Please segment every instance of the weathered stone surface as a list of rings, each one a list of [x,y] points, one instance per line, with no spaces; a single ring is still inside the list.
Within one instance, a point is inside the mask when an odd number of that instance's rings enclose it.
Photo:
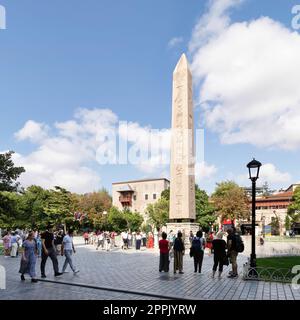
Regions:
[[[192,77],[185,54],[183,54],[180,59],[173,73],[173,96],[172,119],[172,132],[171,155],[171,166],[170,207],[170,220],[179,222],[183,219],[193,222],[196,218],[195,209],[195,156],[194,133],[193,93],[192,90]]]

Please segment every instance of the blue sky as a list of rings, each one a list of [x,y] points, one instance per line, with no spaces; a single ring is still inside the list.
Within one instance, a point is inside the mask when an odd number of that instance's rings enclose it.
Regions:
[[[296,123],[300,116],[300,98],[295,83],[299,82],[300,34],[291,28],[292,8],[297,2],[286,0],[270,1],[264,0],[217,0],[213,1],[189,0],[142,1],[138,0],[63,0],[40,1],[34,0],[0,0],[0,4],[6,8],[7,29],[0,32],[0,151],[11,149],[17,153],[15,162],[26,167],[27,172],[21,181],[25,186],[36,182],[47,188],[59,183],[77,192],[85,192],[104,187],[111,189],[111,182],[149,177],[169,176],[168,165],[148,169],[146,165],[100,165],[95,159],[97,136],[101,130],[94,127],[98,123],[102,130],[108,130],[120,120],[129,122],[133,135],[150,127],[156,129],[169,129],[171,124],[172,73],[181,54],[186,51],[194,77],[194,91],[196,126],[205,129],[205,162],[197,166],[197,182],[201,187],[212,193],[216,182],[232,178],[242,185],[248,184],[245,166],[254,156],[264,164],[261,182],[266,179],[273,188],[285,188],[291,183],[300,181],[299,164],[300,133]]]

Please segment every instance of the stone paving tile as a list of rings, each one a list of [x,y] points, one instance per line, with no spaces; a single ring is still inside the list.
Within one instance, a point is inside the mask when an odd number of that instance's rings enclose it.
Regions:
[[[47,261],[46,271],[49,280],[60,282],[77,283],[143,292],[147,292],[184,298],[227,300],[246,300],[295,299],[300,300],[299,290],[293,290],[289,284],[285,284],[250,281],[245,281],[240,277],[236,279],[228,279],[227,275],[230,268],[226,267],[221,279],[211,279],[213,260],[212,256],[205,256],[203,266],[202,274],[193,273],[193,261],[188,255],[184,257],[184,275],[174,274],[171,260],[169,274],[158,273],[159,254],[154,251],[137,252],[133,249],[126,251],[117,250],[110,252],[98,251],[92,246],[77,245],[77,252],[74,256],[74,263],[81,271],[75,277],[72,272],[65,274],[59,278],[54,278],[51,260]],[[10,258],[6,259],[0,256],[0,263],[7,268],[8,287],[6,291],[0,291],[0,299],[7,299],[11,296],[15,299],[131,299],[158,299],[156,298],[139,296],[139,295],[105,291],[50,283],[40,283],[33,285],[29,282],[25,284],[20,282],[18,273],[19,261]],[[247,258],[241,254],[238,259],[240,276],[242,273],[241,267]],[[58,257],[60,268],[64,261],[64,257]],[[39,275],[39,261],[37,265],[37,270]]]

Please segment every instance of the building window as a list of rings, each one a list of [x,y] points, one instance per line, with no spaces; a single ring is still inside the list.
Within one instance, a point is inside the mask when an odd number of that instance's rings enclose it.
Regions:
[[[145,200],[148,200],[148,194],[145,194]]]
[[[157,199],[157,195],[155,194],[153,194],[153,200],[156,200]]]

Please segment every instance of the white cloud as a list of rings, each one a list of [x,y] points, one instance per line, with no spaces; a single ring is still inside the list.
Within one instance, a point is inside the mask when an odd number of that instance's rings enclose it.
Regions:
[[[171,48],[178,46],[179,44],[183,42],[183,37],[175,37],[171,39],[168,43],[168,47]]]
[[[206,13],[201,17],[195,26],[192,35],[189,45],[190,52],[193,52],[198,49],[202,46],[208,41],[222,33],[222,31],[228,27],[230,23],[230,18],[228,14],[228,10],[241,4],[245,0],[210,0],[208,5],[208,9]]]
[[[20,182],[25,187],[35,184],[40,185],[45,188],[51,188],[57,185],[64,187],[73,192],[83,193],[99,189],[101,180],[96,167],[100,168],[104,164],[125,164],[134,166],[143,175],[150,177],[159,177],[169,171],[170,162],[171,129],[154,129],[149,126],[144,127],[135,122],[119,122],[118,116],[108,109],[78,109],[73,118],[63,122],[57,122],[51,127],[29,120],[22,129],[16,133],[17,139],[23,141],[38,142],[37,148],[27,155],[15,154],[14,159],[16,164],[25,167],[26,173],[21,175]],[[208,179],[215,173],[216,168],[203,162],[196,165],[196,177],[200,179]],[[125,143],[123,158],[124,163],[121,162],[119,150],[121,143]],[[109,158],[112,162],[106,162]]]
[[[207,180],[209,180],[216,174],[217,170],[216,166],[214,165],[207,164],[205,161],[200,162],[196,163],[195,170],[195,174],[196,182],[200,185],[207,182]]]
[[[192,68],[195,79],[199,89],[200,103],[204,111],[207,128],[219,134],[222,143],[226,144],[241,143],[247,143],[262,147],[277,147],[288,150],[300,148],[300,92],[299,88],[300,78],[300,35],[283,26],[282,24],[267,17],[263,17],[249,22],[231,23],[227,12],[229,8],[242,2],[237,0],[217,0],[211,2],[210,10],[205,16],[201,18],[194,30],[190,46],[190,50],[193,55]]]
[[[287,172],[283,172],[278,169],[274,164],[270,163],[268,163],[261,165],[259,177],[258,184],[261,185],[265,182],[266,182],[270,185],[281,187],[287,186],[288,184],[292,183],[292,179],[291,175]],[[244,174],[236,176],[236,179],[232,176],[232,180],[234,180],[241,185],[244,186],[250,185],[251,182],[250,182],[248,174]]]
[[[64,122],[55,124],[56,132],[51,135],[48,134],[49,130],[48,126],[31,121],[28,121],[22,129],[15,135],[17,139],[22,141],[27,139],[31,142],[39,142],[38,148],[28,155],[15,154],[14,159],[15,163],[25,167],[26,173],[22,174],[20,178],[21,184],[26,187],[35,184],[39,185],[45,188],[51,188],[57,185],[64,187],[74,192],[82,193],[96,190],[100,188],[100,174],[89,166],[93,164],[96,165],[96,153],[97,149],[101,143],[103,137],[113,131],[118,118],[111,110],[105,109],[79,109],[75,114],[74,119]]]
[[[260,172],[260,180],[266,181],[272,184],[287,184],[291,183],[292,178],[290,174],[286,172],[282,172],[277,169],[274,164],[268,163],[263,165],[262,166]]]
[[[37,142],[41,141],[46,138],[48,134],[49,128],[48,126],[42,123],[39,123],[32,120],[28,120],[30,121],[27,121],[23,128],[15,134],[15,137],[20,141],[27,140],[27,139],[31,141],[32,142]]]

